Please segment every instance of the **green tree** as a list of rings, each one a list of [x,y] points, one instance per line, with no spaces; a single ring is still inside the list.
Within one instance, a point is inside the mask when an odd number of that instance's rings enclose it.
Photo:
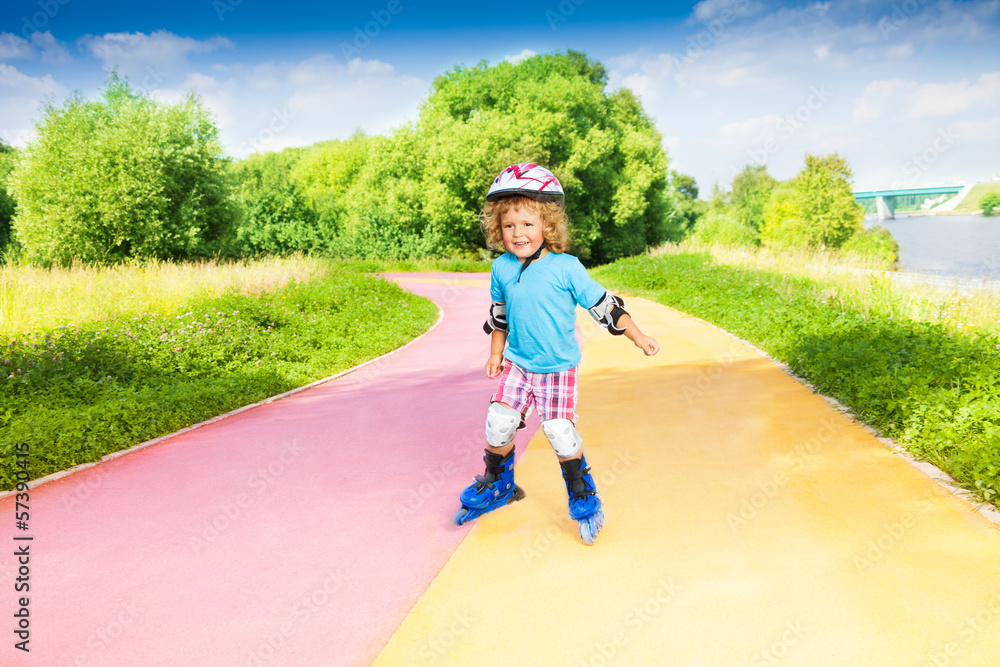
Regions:
[[[846,161],[834,152],[825,156],[806,154],[804,167],[792,181],[792,205],[803,226],[809,245],[819,247],[839,247],[849,238],[863,229],[864,207],[854,200],[851,183],[852,173]]]
[[[707,211],[709,207],[708,202],[698,200],[699,190],[694,177],[671,170],[670,175],[670,182],[675,202],[675,208],[683,220],[683,231],[686,235],[693,230],[698,222]]]
[[[992,192],[994,193],[988,193],[980,199],[979,206],[982,211],[984,216],[991,216],[996,212],[995,209],[1000,208],[1000,193]]]
[[[332,232],[320,224],[315,208],[290,175],[305,149],[290,148],[277,153],[254,154],[233,165],[232,172],[238,187],[237,199],[240,205],[235,235],[236,244],[241,252],[247,254],[282,254],[292,251],[323,251],[330,245]]]
[[[802,248],[816,245],[816,234],[809,227],[798,204],[797,194],[792,181],[787,181],[776,185],[773,189],[763,211],[763,219],[760,236],[761,243],[765,246],[773,248]]]
[[[666,156],[661,137],[635,97],[628,89],[606,94],[607,74],[603,65],[573,51],[529,58],[517,64],[458,66],[437,78],[416,122],[401,127],[384,136],[355,136],[312,146],[288,166],[290,180],[316,213],[316,223],[330,241],[324,249],[339,255],[407,258],[425,255],[454,256],[482,256],[486,251],[478,220],[490,182],[504,167],[517,162],[535,162],[550,168],[564,185],[574,244],[572,252],[591,264],[641,252],[647,247],[681,237],[689,221],[681,205],[683,198],[669,188]],[[245,217],[240,228],[267,217],[260,208],[254,218]],[[264,179],[260,186],[286,188]],[[246,191],[241,197],[249,205],[253,195]],[[251,242],[245,230],[240,241]]]
[[[16,210],[16,202],[9,190],[9,180],[14,167],[18,152],[0,139],[0,258],[4,257],[4,252],[13,241],[12,227],[11,222]]]
[[[416,130],[425,159],[422,170],[423,214],[427,228],[455,250],[484,247],[478,222],[486,188],[499,171],[513,162],[537,162],[554,171],[566,190],[566,207],[572,222],[573,252],[588,262],[604,262],[643,251],[649,245],[680,236],[685,221],[672,206],[667,191],[667,161],[661,137],[633,94],[626,89],[606,94],[607,73],[601,64],[573,51],[566,53],[534,56],[515,65],[505,61],[494,66],[457,67],[435,80],[431,94],[423,106]]]
[[[126,80],[112,72],[98,101],[87,101],[75,93],[60,108],[49,104],[36,128],[38,136],[24,150],[10,181],[19,206],[13,224],[25,256],[29,261],[67,263],[77,259],[90,262],[119,261],[128,258],[180,258],[219,253],[232,227],[234,213],[226,159],[219,144],[217,128],[195,94],[175,106],[158,103],[131,89]]]
[[[763,224],[764,209],[776,184],[775,179],[768,174],[765,166],[754,164],[748,164],[734,177],[730,199],[733,206],[736,219],[745,226],[759,232]]]

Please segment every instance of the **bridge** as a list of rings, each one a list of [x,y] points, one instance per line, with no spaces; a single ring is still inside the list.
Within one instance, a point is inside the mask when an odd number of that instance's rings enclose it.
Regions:
[[[906,188],[853,192],[855,199],[859,201],[866,199],[875,199],[878,216],[880,220],[894,218],[894,214],[897,198],[903,196],[937,195],[958,193],[966,188],[971,189],[971,185],[944,185],[913,188]]]

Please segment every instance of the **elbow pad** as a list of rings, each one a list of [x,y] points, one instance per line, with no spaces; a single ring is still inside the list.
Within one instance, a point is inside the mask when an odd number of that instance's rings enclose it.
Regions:
[[[501,302],[493,301],[491,305],[489,318],[486,321],[483,328],[486,334],[491,334],[494,330],[507,331],[506,306],[505,302]]]
[[[623,300],[617,296],[605,292],[604,296],[592,307],[588,311],[601,327],[605,329],[613,335],[622,335],[626,329],[618,327],[618,322],[622,315],[627,314]]]

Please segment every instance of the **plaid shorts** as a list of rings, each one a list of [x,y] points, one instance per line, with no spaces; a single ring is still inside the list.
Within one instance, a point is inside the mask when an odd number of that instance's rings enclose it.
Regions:
[[[526,417],[533,405],[538,412],[542,421],[559,418],[570,419],[575,425],[576,419],[575,405],[577,400],[577,366],[565,371],[550,373],[537,373],[527,371],[505,358],[505,367],[498,379],[498,387],[490,401],[501,402],[519,411]]]

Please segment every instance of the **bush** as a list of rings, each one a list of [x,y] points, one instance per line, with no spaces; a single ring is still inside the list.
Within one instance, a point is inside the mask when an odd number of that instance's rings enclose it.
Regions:
[[[1000,208],[1000,193],[992,192],[994,193],[988,193],[980,199],[979,206],[985,216],[990,216],[996,213],[996,209]]]
[[[667,194],[667,161],[660,135],[634,95],[627,88],[606,94],[607,75],[603,65],[573,51],[562,54],[533,56],[515,65],[504,61],[495,66],[457,67],[435,81],[433,91],[424,106],[417,129],[429,159],[424,170],[427,224],[465,249],[486,247],[477,223],[487,187],[502,168],[514,162],[534,161],[554,171],[566,190],[566,207],[572,224],[573,252],[586,262],[602,262],[642,252],[648,246],[681,237],[684,220],[673,212]]]
[[[671,240],[675,240],[678,236],[683,237],[691,235],[698,221],[708,212],[709,202],[698,200],[699,190],[694,177],[671,170],[670,175],[670,189],[673,202],[673,208],[678,215],[680,223],[676,233],[671,234]]]
[[[882,226],[875,226],[854,235],[845,242],[841,248],[843,252],[874,259],[884,268],[892,268],[899,259],[899,244],[888,229]]]
[[[195,95],[176,105],[162,105],[132,90],[125,80],[111,73],[99,101],[87,102],[76,93],[61,107],[47,106],[37,128],[37,138],[26,147],[10,182],[19,205],[13,223],[26,260],[35,262],[68,264],[73,261],[102,262],[138,258],[174,259],[209,255],[223,251],[234,213],[226,171],[227,159],[223,156],[216,127]]]
[[[478,220],[489,184],[504,167],[517,162],[536,162],[554,171],[566,190],[574,254],[591,263],[643,252],[648,246],[679,239],[696,211],[677,212],[677,201],[668,193],[666,157],[659,134],[633,94],[628,89],[606,94],[607,76],[603,66],[573,51],[562,54],[535,56],[516,64],[459,66],[437,78],[415,124],[403,126],[386,136],[358,136],[316,145],[291,168],[292,177],[317,213],[320,225],[336,231],[329,250],[355,257],[388,256],[404,259],[430,255],[449,257],[477,257],[486,248]]]
[[[816,240],[815,235],[810,230],[802,212],[798,206],[794,190],[786,185],[774,188],[764,209],[761,233],[761,243],[766,247],[780,249],[806,248],[814,245]]]
[[[805,154],[805,165],[792,181],[792,200],[806,231],[810,246],[838,248],[849,238],[863,229],[864,207],[855,201],[851,185],[852,172],[846,161],[834,152],[824,156]]]
[[[734,178],[730,198],[738,220],[744,225],[759,231],[763,225],[764,212],[771,193],[776,185],[775,179],[768,174],[765,166],[747,164]]]
[[[752,227],[740,221],[731,209],[716,209],[710,211],[698,219],[694,227],[692,238],[697,242],[708,245],[716,244],[726,246],[756,246],[759,242],[757,233]]]
[[[235,231],[235,240],[240,253],[252,255],[268,254],[281,255],[296,251],[323,252],[330,245],[333,233],[329,223],[321,224],[316,208],[298,185],[291,178],[290,173],[302,153],[302,149],[287,149],[279,153],[255,154],[234,165],[232,171],[237,186],[239,210]]]

